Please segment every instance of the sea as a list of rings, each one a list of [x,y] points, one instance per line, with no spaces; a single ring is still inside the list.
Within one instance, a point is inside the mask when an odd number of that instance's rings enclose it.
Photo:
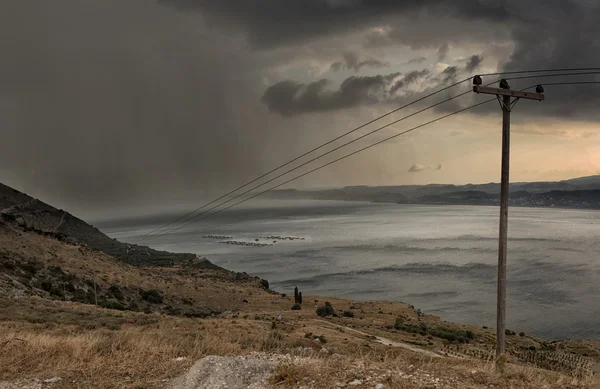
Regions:
[[[369,301],[388,300],[401,301],[448,321],[481,326],[495,326],[499,208],[490,206],[439,206],[382,204],[358,202],[278,200],[258,200],[182,226],[176,224],[162,233],[147,234],[181,215],[160,215],[154,217],[106,221],[97,224],[102,231],[121,241],[144,244],[160,250],[195,253],[224,268],[257,276],[268,280],[272,289],[291,294],[296,286],[305,295],[318,295]],[[600,339],[600,211],[545,208],[528,208],[512,207],[509,211],[507,278],[507,328],[547,339]]]

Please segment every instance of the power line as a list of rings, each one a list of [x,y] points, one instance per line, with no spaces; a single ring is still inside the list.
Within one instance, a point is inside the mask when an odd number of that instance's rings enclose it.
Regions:
[[[361,129],[373,123],[423,100],[447,90],[471,79],[471,77],[465,79],[438,90],[386,113],[367,122],[314,148],[298,156],[246,183],[215,199],[179,218],[150,232],[146,235],[150,235],[191,215],[224,198],[249,185],[290,164],[306,156],[311,153],[320,149],[336,141]]]
[[[165,229],[162,233],[166,232],[172,228],[166,228],[175,224],[180,221],[187,222],[184,220],[193,214],[251,184],[284,167],[304,157],[309,154],[322,148],[342,138],[392,114],[435,95],[454,87],[472,78],[472,76],[465,79],[438,90],[386,113],[343,134],[319,146],[314,148],[291,160],[238,187],[231,191],[176,219],[151,231],[142,237],[143,239],[161,230]],[[555,72],[574,71],[600,70],[600,68],[563,68],[561,69],[543,69],[524,71],[516,71],[479,74],[481,76],[500,75],[530,73]],[[596,72],[575,73],[515,77],[509,78],[511,79],[546,77],[597,74],[600,72]],[[236,196],[226,202],[231,201],[256,188],[256,187]],[[188,220],[190,220],[215,208],[213,207],[208,210],[194,216]],[[287,172],[288,173],[307,164],[305,163]],[[320,156],[321,157],[341,148],[339,147],[327,153]],[[346,145],[364,137],[367,135],[363,136],[351,142],[346,143]],[[258,186],[261,186],[274,180],[272,179]],[[316,158],[308,162],[313,162]]]
[[[183,224],[171,231],[172,232],[176,231],[183,227],[215,215],[242,203],[252,199],[307,175],[349,157],[368,149],[405,134],[420,128],[439,121],[454,115],[464,112],[468,110],[488,103],[497,99],[495,98],[490,99],[450,113],[404,131],[386,138],[375,143],[364,147],[351,153],[345,155],[332,161],[294,177],[284,182],[244,199],[203,217],[190,223]]]
[[[247,191],[200,214],[195,216],[177,227],[170,229],[172,233],[186,226],[207,218],[251,199],[283,185],[313,172],[357,153],[406,133],[434,122],[488,102],[486,101],[442,117],[402,132],[365,147],[347,155],[328,163],[285,182],[226,207],[218,211],[207,215],[197,220],[194,220],[209,211],[236,199],[247,193],[276,179],[313,161],[321,157],[315,158],[293,169]],[[561,82],[544,84],[544,85],[595,84],[600,82],[588,81],[580,81],[578,82]],[[425,110],[432,108],[443,103],[462,96],[469,92],[465,92],[443,101],[439,102],[432,106],[424,109]],[[392,122],[387,125],[375,130],[370,133],[363,135],[363,137],[367,136],[372,133],[396,123]],[[343,145],[320,156],[322,157],[345,146]],[[537,84],[521,90],[524,91],[537,86]],[[496,81],[485,85],[490,85],[498,81]],[[533,79],[537,76],[531,76]],[[422,110],[413,114],[424,111]],[[402,118],[397,121],[404,120]],[[347,143],[352,143],[352,141]]]
[[[187,225],[189,221],[199,217],[219,207],[237,199],[248,193],[280,178],[313,162],[342,148],[347,146],[373,134],[418,114],[450,101],[463,96],[472,93],[470,90],[439,102],[382,126],[357,138],[351,140],[307,161],[280,174],[264,182],[250,188],[236,195],[230,199],[219,203],[198,214],[187,220],[182,222],[182,225]],[[171,226],[158,234],[167,233],[177,228]]]
[[[566,76],[588,75],[595,75],[600,74],[600,71],[591,71],[587,72],[566,73],[558,74],[537,75],[527,76],[511,77],[505,78],[508,80],[528,79],[535,78],[556,77]]]
[[[543,86],[547,86],[566,85],[576,85],[595,84],[600,84],[600,81],[582,81],[580,82],[564,82],[548,83],[544,83]],[[536,86],[531,87],[532,88]]]

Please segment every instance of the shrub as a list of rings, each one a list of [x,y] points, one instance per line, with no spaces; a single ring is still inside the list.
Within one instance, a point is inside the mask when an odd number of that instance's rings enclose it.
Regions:
[[[124,299],[124,295],[118,285],[112,284],[109,289],[112,295],[119,300],[123,300]]]
[[[470,339],[474,339],[474,333],[469,330],[459,330],[446,327],[436,326],[438,327],[429,327],[423,323],[417,324],[404,324],[403,318],[398,317],[396,320],[394,327],[395,329],[410,332],[414,334],[419,334],[423,336],[428,335],[453,342],[468,343]]]
[[[354,313],[351,311],[346,310],[346,311],[343,312],[343,316],[346,317],[352,318],[354,317]]]
[[[36,263],[32,262],[26,262],[28,263],[23,263],[19,264],[19,267],[24,271],[33,275],[34,274],[41,268]]]
[[[319,335],[321,336],[317,336],[316,339],[318,339],[320,343],[327,343],[327,340],[325,336],[323,335]]]
[[[531,351],[536,351],[536,347],[534,346],[530,346],[527,348]]]
[[[141,294],[142,298],[147,301],[151,303],[157,304],[161,304],[164,300],[163,297],[158,290],[154,289],[150,289],[152,290],[142,291]]]
[[[15,267],[14,263],[10,262],[4,262],[3,264],[4,268],[9,269],[7,270],[11,270],[15,269]]]
[[[260,282],[260,284],[263,288],[268,290],[269,288],[269,282],[267,280],[263,279],[261,279]]]
[[[322,317],[326,317],[327,316],[332,315],[335,313],[333,308],[331,304],[329,302],[325,302],[325,305],[317,308],[316,312],[318,316]]]
[[[525,335],[525,333],[524,332],[520,332],[519,335],[519,336],[524,337]]]
[[[48,280],[43,280],[41,284],[42,289],[48,292],[50,292],[52,289],[52,282]]]
[[[516,332],[514,331],[509,330],[511,329],[505,329],[505,335],[509,336],[512,335],[516,335]]]
[[[297,304],[294,304],[291,308],[291,310],[301,310],[301,305]]]
[[[123,311],[127,309],[119,302],[107,301],[103,301],[100,306],[103,308],[110,309],[118,310]]]

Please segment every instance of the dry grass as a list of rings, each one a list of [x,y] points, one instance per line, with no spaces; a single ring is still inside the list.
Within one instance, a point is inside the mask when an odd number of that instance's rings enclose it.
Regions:
[[[236,318],[190,319],[154,314],[111,311],[80,304],[34,299],[30,300],[22,299],[8,304],[14,314],[20,306],[21,317],[38,314],[44,317],[43,322],[26,322],[16,319],[0,322],[0,380],[63,377],[56,388],[161,388],[166,386],[168,380],[183,373],[195,361],[205,355],[242,355],[257,351],[295,354],[297,347],[312,347],[315,352],[298,361],[279,366],[271,379],[272,384],[292,386],[308,385],[314,388],[326,387],[368,377],[385,384],[387,388],[425,388],[433,383],[424,373],[440,380],[440,388],[489,388],[490,384],[497,388],[531,389],[536,388],[585,388],[591,386],[591,380],[580,381],[566,375],[508,364],[507,374],[500,376],[495,373],[491,364],[479,361],[454,358],[434,358],[400,349],[384,346],[351,331],[341,332],[339,328],[326,322],[290,319],[279,322],[272,329],[272,321]],[[329,354],[318,353],[319,345],[314,341],[304,337],[305,332],[326,336]],[[91,321],[104,321],[112,324],[91,329]],[[401,378],[397,372],[413,375],[414,379]],[[334,352],[346,356],[342,358],[330,356]],[[6,318],[6,311],[0,311],[0,317]],[[1,298],[5,302],[12,299]]]
[[[38,378],[44,379],[58,376],[64,378],[57,387],[108,388],[162,388],[168,380],[182,373],[196,360],[207,355],[240,355],[256,351],[280,352],[290,347],[292,341],[289,336],[290,326],[282,324],[276,330],[271,330],[271,322],[266,320],[189,319],[163,315],[115,311],[74,303],[53,301],[37,298],[17,300],[0,295],[0,326],[0,380],[24,380]],[[182,356],[184,361],[174,360]]]
[[[106,330],[83,331],[79,328],[58,328],[50,330],[39,325],[5,322],[0,324],[0,375],[4,380],[62,377],[65,387],[74,387],[74,382],[80,387],[117,388],[161,387],[164,381],[182,373],[191,363],[205,355],[240,355],[255,350],[278,350],[281,343],[279,338],[266,329],[254,324],[226,325],[209,320],[201,322],[190,320],[174,320],[166,318],[153,326],[131,327],[116,331]],[[177,357],[185,357],[184,361],[176,361]]]
[[[386,388],[395,389],[453,388],[478,389],[493,387],[503,389],[525,389],[554,388],[558,389],[577,388],[591,388],[593,384],[592,378],[582,380],[548,371],[509,364],[504,374],[496,373],[493,364],[470,360],[447,358],[430,358],[408,351],[394,349],[372,351],[351,355],[344,359],[329,357],[319,357],[315,359],[302,359],[292,362],[286,362],[279,365],[272,375],[270,381],[273,385],[290,387],[305,386],[316,388],[347,384],[355,380],[361,381],[357,388],[373,387],[377,383],[383,383]]]

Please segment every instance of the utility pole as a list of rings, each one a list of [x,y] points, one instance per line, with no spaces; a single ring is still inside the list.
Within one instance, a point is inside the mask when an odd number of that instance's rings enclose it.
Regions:
[[[501,174],[500,210],[498,265],[497,294],[496,359],[496,369],[502,371],[505,358],[505,328],[506,306],[506,273],[507,251],[508,212],[509,180],[510,142],[510,115],[513,108],[520,98],[540,101],[544,100],[543,87],[538,85],[535,93],[511,90],[506,79],[501,80],[498,88],[483,87],[481,77],[476,75],[473,79],[473,92],[496,95],[500,104],[503,113],[502,132],[502,151]]]

